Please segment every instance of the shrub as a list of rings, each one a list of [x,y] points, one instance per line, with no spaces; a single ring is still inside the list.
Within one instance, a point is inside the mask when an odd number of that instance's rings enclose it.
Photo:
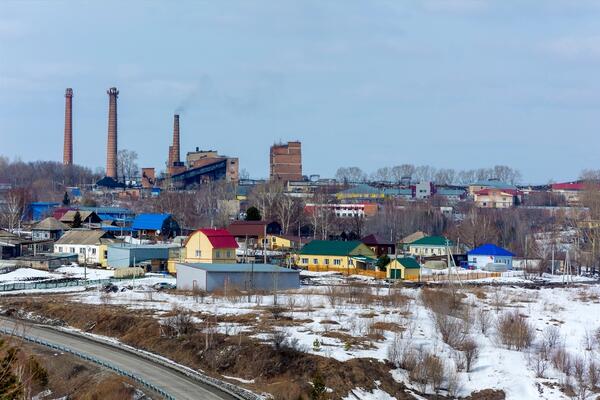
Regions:
[[[437,313],[434,315],[436,328],[442,338],[443,342],[455,349],[460,349],[466,338],[464,325],[464,321],[455,318],[445,314]]]
[[[518,311],[511,312],[506,312],[498,318],[497,329],[500,341],[510,349],[522,350],[529,347],[533,341],[535,336],[535,331],[533,326],[527,321],[526,317],[518,313]]]
[[[483,308],[480,308],[477,313],[477,319],[480,330],[483,335],[486,335],[489,328],[492,323],[492,317],[489,311]]]
[[[476,341],[471,338],[466,338],[468,339],[464,340],[460,348],[464,356],[465,362],[466,372],[470,372],[473,364],[477,359],[479,355],[479,347]]]

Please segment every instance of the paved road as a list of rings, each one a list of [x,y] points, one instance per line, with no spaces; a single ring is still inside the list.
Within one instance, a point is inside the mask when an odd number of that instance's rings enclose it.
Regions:
[[[210,386],[203,384],[176,371],[131,353],[112,346],[74,335],[31,324],[16,323],[11,320],[0,319],[0,327],[11,330],[18,330],[18,334],[24,334],[28,336],[35,337],[50,343],[70,348],[78,352],[89,355],[112,364],[123,370],[128,371],[161,388],[178,400],[232,400],[236,398]]]

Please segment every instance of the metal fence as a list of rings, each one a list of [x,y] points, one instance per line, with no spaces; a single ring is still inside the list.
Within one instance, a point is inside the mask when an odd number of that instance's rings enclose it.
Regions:
[[[35,337],[32,337],[27,335],[15,333],[15,332],[4,328],[0,328],[0,333],[11,336],[17,336],[29,342],[41,345],[63,352],[68,353],[111,370],[122,376],[127,377],[147,388],[157,393],[167,400],[176,400],[174,397],[161,388],[130,372],[122,369],[106,361],[98,359],[92,356],[74,350],[67,347],[48,342]]]
[[[48,289],[65,288],[69,287],[101,285],[114,282],[122,281],[122,279],[109,278],[107,279],[85,280],[81,279],[75,280],[48,282],[19,282],[0,284],[0,292],[23,290]]]

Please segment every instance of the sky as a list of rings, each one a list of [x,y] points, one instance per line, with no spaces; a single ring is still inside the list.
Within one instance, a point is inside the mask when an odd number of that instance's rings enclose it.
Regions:
[[[138,166],[164,169],[172,136],[173,112],[181,112],[182,155],[198,146],[240,158],[240,166],[256,178],[268,176],[269,146],[278,141],[302,140],[303,173],[331,177],[340,166],[357,166],[370,173],[380,167],[408,163],[461,170],[504,164],[521,170],[524,184],[575,179],[583,168],[600,168],[600,0],[370,0],[261,1],[239,0],[211,1],[51,1],[1,0],[0,5],[0,154],[13,159],[62,161],[65,87],[73,87],[74,162],[94,169],[105,166],[108,99],[106,89],[118,86],[118,146],[138,152]]]

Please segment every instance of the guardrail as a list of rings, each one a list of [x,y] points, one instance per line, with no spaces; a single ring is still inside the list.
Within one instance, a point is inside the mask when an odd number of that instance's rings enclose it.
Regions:
[[[157,393],[167,400],[176,400],[174,397],[161,388],[130,372],[122,369],[108,362],[98,359],[87,354],[76,351],[67,347],[48,342],[35,337],[16,333],[15,332],[4,328],[0,328],[0,333],[11,336],[17,336],[29,342],[41,345],[63,352],[71,354],[85,360],[99,365],[109,369],[121,375],[129,378],[149,389]]]

